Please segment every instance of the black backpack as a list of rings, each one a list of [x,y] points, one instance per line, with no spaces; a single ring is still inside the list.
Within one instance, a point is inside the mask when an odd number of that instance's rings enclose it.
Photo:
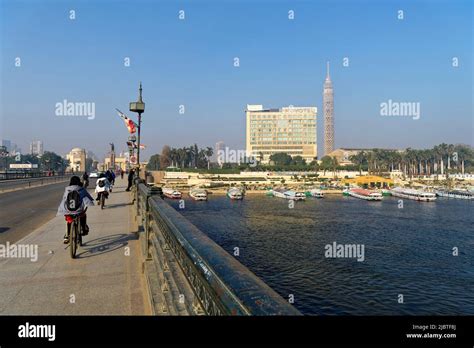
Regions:
[[[68,193],[65,204],[66,205],[66,209],[70,211],[76,211],[80,209],[82,204],[82,200],[78,191],[75,190]]]

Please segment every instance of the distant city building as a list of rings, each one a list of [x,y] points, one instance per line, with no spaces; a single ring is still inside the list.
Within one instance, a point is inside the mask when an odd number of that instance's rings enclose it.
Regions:
[[[96,155],[91,151],[90,150],[86,152],[88,153],[86,154],[87,158],[91,158],[93,160],[98,161],[98,159]]]
[[[219,156],[220,152],[222,154],[225,150],[225,143],[222,141],[218,141],[215,145],[214,152],[213,156],[214,156],[216,162],[220,165],[222,165],[222,156]]]
[[[30,144],[30,154],[35,155],[41,156],[44,154],[43,143],[42,141],[38,140],[34,141]]]
[[[66,157],[70,162],[67,170],[71,170],[83,172],[86,170],[86,153],[85,149],[79,148],[73,148],[69,154],[68,153]]]
[[[327,73],[326,78],[324,83],[323,94],[323,102],[324,124],[324,155],[327,155],[333,151],[334,151],[334,103],[333,88],[329,72],[329,62],[327,62]]]
[[[6,151],[11,152],[12,146],[11,141],[9,140],[2,139],[1,142],[0,146],[4,146],[6,150]]]
[[[12,155],[21,154],[22,152],[20,146],[19,148],[17,144],[12,143],[11,146],[10,154]]]
[[[2,139],[0,142],[0,146],[3,146],[6,150],[7,151],[9,156],[14,156],[18,154],[21,154],[21,148],[19,148],[17,144],[12,143],[10,140]]]
[[[293,157],[298,155],[302,157],[309,163],[317,157],[317,134],[316,129],[317,107],[296,107],[290,106],[279,109],[264,109],[262,105],[247,105],[246,114],[246,151],[248,156],[252,156],[263,163],[268,163],[270,156],[276,153],[286,153]]]

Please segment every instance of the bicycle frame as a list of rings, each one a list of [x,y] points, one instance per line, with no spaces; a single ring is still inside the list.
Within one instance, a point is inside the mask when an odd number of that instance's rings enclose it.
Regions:
[[[74,215],[67,215],[65,216],[67,223],[67,230],[69,238],[69,245],[71,258],[75,258],[77,250],[78,245],[82,247],[82,229],[80,221],[82,214],[76,214]]]

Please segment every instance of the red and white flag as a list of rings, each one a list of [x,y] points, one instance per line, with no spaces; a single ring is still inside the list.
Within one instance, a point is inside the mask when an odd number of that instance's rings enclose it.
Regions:
[[[116,109],[119,115],[124,121],[127,128],[130,134],[132,134],[136,132],[137,124],[120,111],[121,110]]]
[[[135,142],[127,141],[127,145],[130,147],[133,147],[134,149],[138,148],[137,144]],[[145,149],[146,147],[146,145],[142,144],[140,144],[140,149]]]

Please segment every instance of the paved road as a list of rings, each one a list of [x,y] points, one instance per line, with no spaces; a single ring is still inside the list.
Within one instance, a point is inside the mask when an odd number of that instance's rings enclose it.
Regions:
[[[37,228],[52,219],[56,214],[57,208],[62,197],[67,182],[63,182],[56,184],[51,184],[10,192],[0,193],[0,244],[4,244],[8,241],[14,243],[29,234]],[[95,180],[91,180],[91,187],[95,187]]]
[[[62,176],[47,177],[33,178],[18,179],[6,180],[0,180],[0,193],[15,191],[38,186],[51,184],[54,183],[65,182],[69,181],[70,175],[66,175]]]

